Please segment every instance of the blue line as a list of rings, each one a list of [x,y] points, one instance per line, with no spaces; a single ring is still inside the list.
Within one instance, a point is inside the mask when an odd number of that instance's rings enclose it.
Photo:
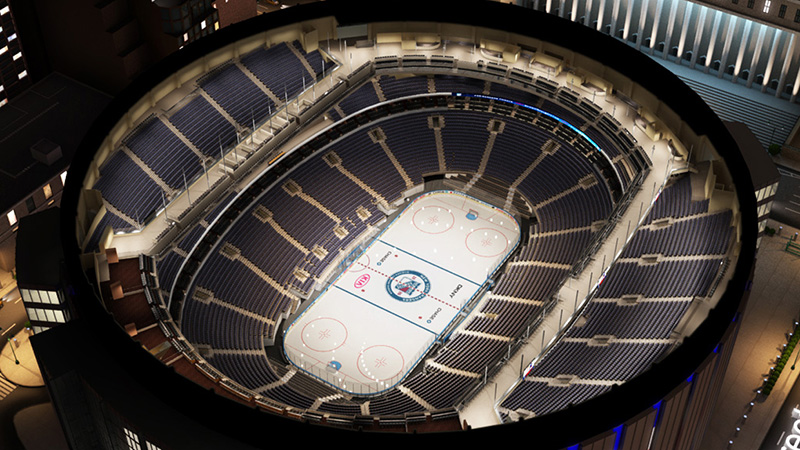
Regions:
[[[333,286],[338,289],[359,299],[371,305],[388,313],[397,317],[402,320],[407,322],[428,332],[435,336],[439,335],[435,332],[411,321],[404,317],[395,313],[372,302],[360,296],[342,288],[338,286]]]
[[[477,286],[481,286],[482,285],[475,282],[455,273],[436,264],[426,260],[425,259],[412,254],[400,248],[379,239],[378,241],[390,247],[406,254],[448,273]]]

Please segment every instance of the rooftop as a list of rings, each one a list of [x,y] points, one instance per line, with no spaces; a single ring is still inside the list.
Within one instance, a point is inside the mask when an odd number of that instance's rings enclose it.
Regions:
[[[0,109],[0,150],[4,162],[0,170],[0,210],[7,211],[48,181],[67,169],[80,143],[90,126],[111,100],[110,96],[58,73],[52,73]],[[47,164],[32,154],[31,148],[43,139],[61,147],[61,157]]]

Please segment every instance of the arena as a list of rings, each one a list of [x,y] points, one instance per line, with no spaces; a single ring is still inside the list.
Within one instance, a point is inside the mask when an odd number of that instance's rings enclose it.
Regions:
[[[404,4],[402,9],[377,11],[363,3],[333,1],[295,7],[228,27],[168,57],[119,96],[86,138],[71,168],[62,203],[62,238],[79,320],[41,336],[41,340],[88,339],[98,346],[78,377],[58,380],[65,396],[54,401],[64,411],[77,400],[65,391],[77,385],[93,407],[94,421],[112,429],[134,430],[156,448],[254,448],[274,445],[275,434],[332,439],[428,439],[445,444],[512,437],[536,448],[696,448],[710,414],[735,337],[755,258],[756,216],[754,189],[735,140],[702,100],[667,70],[612,38],[554,16],[495,3]],[[90,438],[77,418],[63,426],[77,443]]]

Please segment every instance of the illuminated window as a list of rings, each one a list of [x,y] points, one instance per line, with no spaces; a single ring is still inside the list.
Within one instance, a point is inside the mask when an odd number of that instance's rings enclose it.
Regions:
[[[771,4],[771,0],[766,0],[764,5],[763,12],[765,13],[769,13],[770,8]]]
[[[21,52],[16,53],[13,57],[14,62],[15,61],[22,57],[22,56]]]
[[[65,182],[67,175],[67,171],[63,171],[60,176],[62,184],[63,186],[65,183]]]
[[[145,441],[146,446],[146,450],[161,450],[159,447],[147,441]]]
[[[0,85],[0,92],[3,92],[4,90],[4,86],[2,85]]]
[[[215,22],[214,24],[214,28],[215,32],[217,30],[219,30],[219,22]]]
[[[43,187],[43,192],[45,196],[45,199],[48,199],[52,197],[52,195],[53,195],[51,186],[48,184]]]
[[[129,450],[141,450],[141,447],[139,441],[138,435],[126,428],[124,428],[126,440],[128,445]]]
[[[8,47],[6,46],[2,47],[4,48],[0,48],[0,55],[1,55],[8,51]]]
[[[1,9],[0,10],[0,15],[3,15],[9,12],[10,10],[9,6],[6,6]]]
[[[201,29],[204,30],[205,30],[207,26],[206,21],[207,20],[203,20],[201,23]]]
[[[5,105],[8,101],[7,99],[4,99],[0,101],[0,106],[1,106]]]
[[[22,79],[27,76],[27,71],[25,70],[23,70],[18,76],[19,79]]]
[[[17,36],[14,32],[14,34],[10,35],[7,39],[9,42],[14,40],[18,37]]]
[[[17,218],[15,213],[13,210],[8,213],[7,214],[7,218],[10,225],[10,226],[14,226],[17,222]]]

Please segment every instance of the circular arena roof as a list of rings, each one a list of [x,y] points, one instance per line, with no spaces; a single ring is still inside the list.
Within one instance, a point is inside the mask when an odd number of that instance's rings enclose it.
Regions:
[[[474,2],[402,3],[402,8],[378,10],[368,2],[330,1],[294,7],[231,26],[184,48],[158,64],[117,97],[91,129],[72,164],[62,200],[62,237],[78,315],[90,323],[97,341],[139,386],[183,417],[220,434],[256,447],[272,443],[263,429],[301,438],[307,431],[319,439],[373,439],[376,444],[386,438],[384,434],[315,425],[273,415],[212,393],[165,366],[129,337],[97,300],[97,291],[84,272],[86,257],[76,238],[86,232],[87,187],[97,180],[99,154],[105,159],[120,137],[120,123],[138,122],[140,114],[163,96],[165,82],[183,77],[190,66],[195,80],[224,60],[231,45],[252,40],[253,36],[295,36],[299,28],[308,39],[327,40],[322,31],[333,16],[339,36],[353,36],[346,45],[356,45],[362,35],[395,34],[401,36],[446,35],[453,42],[484,44],[485,50],[503,52],[503,45],[515,46],[520,42],[541,42],[541,49],[517,47],[516,51],[565,56],[569,67],[600,75],[615,87],[609,94],[646,107],[678,147],[703,146],[705,159],[719,162],[715,169],[719,182],[735,194],[734,208],[739,221],[737,254],[727,286],[707,318],[663,359],[635,377],[587,401],[537,417],[506,424],[464,431],[426,434],[431,439],[442,439],[443,443],[468,443],[477,437],[526,439],[515,442],[540,448],[563,448],[607,432],[652,407],[688,379],[716,348],[737,319],[755,259],[756,212],[752,181],[736,143],[720,120],[699,97],[670,72],[646,56],[609,37],[581,25],[543,13],[495,3]],[[315,153],[308,140],[291,144]],[[411,438],[401,434],[390,439]],[[282,168],[279,162],[271,170]],[[169,308],[173,314],[181,310]]]

